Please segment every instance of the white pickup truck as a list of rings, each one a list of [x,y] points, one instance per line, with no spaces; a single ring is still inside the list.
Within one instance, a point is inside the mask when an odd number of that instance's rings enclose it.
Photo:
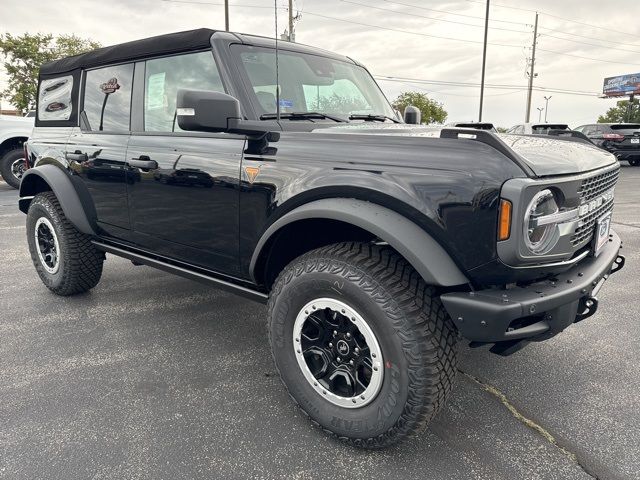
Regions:
[[[24,152],[23,145],[30,135],[34,125],[34,117],[23,117],[0,115],[0,173],[7,184],[15,188],[19,187],[25,164]]]

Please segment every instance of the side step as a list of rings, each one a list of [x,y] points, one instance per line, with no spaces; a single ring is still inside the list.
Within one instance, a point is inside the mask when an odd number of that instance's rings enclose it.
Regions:
[[[237,284],[196,271],[192,270],[155,258],[147,256],[121,248],[94,240],[92,242],[98,249],[111,254],[131,260],[135,264],[142,264],[197,281],[228,291],[260,303],[266,304],[268,299],[268,295]]]

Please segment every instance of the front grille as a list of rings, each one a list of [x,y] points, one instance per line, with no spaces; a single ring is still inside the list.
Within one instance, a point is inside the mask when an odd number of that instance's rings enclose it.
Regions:
[[[619,174],[619,167],[610,171],[587,178],[583,180],[578,191],[581,200],[581,204],[587,203],[592,200],[597,198],[614,187],[617,181]],[[575,247],[581,246],[591,239],[593,235],[596,221],[601,217],[613,209],[614,200],[612,199],[601,205],[596,209],[580,217],[578,225],[570,240],[572,245]]]
[[[619,175],[619,167],[609,171],[583,180],[579,189],[578,192],[582,202],[587,202],[609,190],[611,188],[615,186]]]

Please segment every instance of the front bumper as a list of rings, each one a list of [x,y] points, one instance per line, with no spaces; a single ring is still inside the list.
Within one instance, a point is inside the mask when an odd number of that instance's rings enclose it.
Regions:
[[[608,243],[602,250],[598,257],[587,257],[569,270],[550,279],[520,287],[505,289],[496,288],[471,292],[457,292],[443,294],[440,299],[463,337],[476,344],[495,343],[494,352],[508,355],[530,341],[539,341],[552,337],[570,325],[594,314],[598,305],[596,295],[608,277],[622,268],[624,264],[624,257],[620,255],[621,241],[617,234],[612,231]]]
[[[636,149],[623,149],[612,147],[604,147],[606,150],[615,155],[618,160],[624,160],[635,159],[640,158],[640,148]]]

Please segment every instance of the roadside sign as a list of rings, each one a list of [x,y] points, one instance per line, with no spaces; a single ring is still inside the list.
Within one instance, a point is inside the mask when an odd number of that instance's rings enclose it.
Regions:
[[[628,74],[605,78],[603,86],[603,95],[607,97],[611,97],[628,96],[634,94],[640,94],[640,73],[636,73],[634,74]]]

